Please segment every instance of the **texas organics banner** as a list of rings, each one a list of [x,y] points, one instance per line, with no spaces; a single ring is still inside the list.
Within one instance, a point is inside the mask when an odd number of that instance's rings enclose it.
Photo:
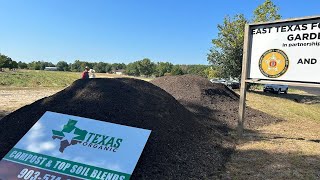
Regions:
[[[27,180],[59,180],[84,179],[107,180],[128,180],[132,174],[149,136],[152,131],[143,129],[99,121],[91,119],[74,116],[51,112],[46,112],[7,154],[0,162],[0,180],[22,179]]]

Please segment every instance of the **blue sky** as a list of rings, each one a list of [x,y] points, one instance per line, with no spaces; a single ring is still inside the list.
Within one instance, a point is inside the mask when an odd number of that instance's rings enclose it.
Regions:
[[[35,60],[51,61],[55,63],[61,60],[72,62],[77,59],[88,61],[121,62],[128,63],[145,58],[149,58],[154,61],[167,61],[177,64],[207,64],[206,56],[211,46],[211,40],[217,36],[217,25],[222,22],[225,16],[243,13],[247,18],[251,18],[253,10],[265,0],[226,0],[222,1],[204,0],[162,0],[154,1],[140,0],[128,1],[104,0],[98,1],[72,0],[68,1],[62,0],[32,0],[28,1],[8,0],[0,0],[0,20],[1,24],[0,33],[0,53],[8,56],[15,60],[29,62]],[[280,14],[285,18],[319,15],[320,1],[316,0],[303,1],[293,0],[275,0],[274,2],[280,9]]]

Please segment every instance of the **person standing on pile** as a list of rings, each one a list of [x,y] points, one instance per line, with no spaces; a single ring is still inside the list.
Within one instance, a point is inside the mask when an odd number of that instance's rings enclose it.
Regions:
[[[87,66],[86,65],[85,69],[82,74],[81,79],[89,79],[89,72],[88,72],[90,68]]]

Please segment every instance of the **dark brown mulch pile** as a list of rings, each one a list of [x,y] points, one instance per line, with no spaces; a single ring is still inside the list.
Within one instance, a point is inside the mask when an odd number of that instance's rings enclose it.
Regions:
[[[232,91],[226,86],[222,84],[212,83],[208,80],[199,76],[191,75],[184,75],[180,76],[166,76],[155,79],[150,82],[155,84],[169,93],[188,109],[196,114],[204,123],[209,124],[213,124],[219,127],[222,123],[233,129],[237,126],[239,103],[239,95]],[[270,124],[281,120],[254,109],[246,107],[246,116],[245,127],[250,129],[253,128]]]
[[[217,179],[220,175],[227,158],[231,154],[231,149],[223,142],[225,138],[220,134],[221,130],[208,125],[204,126],[191,112],[186,109],[174,98],[169,94],[160,88],[150,83],[144,81],[132,79],[91,79],[87,80],[79,80],[75,82],[69,87],[62,91],[50,97],[42,99],[24,107],[4,117],[0,122],[0,159],[4,156],[46,111],[50,111],[91,118],[114,123],[153,130],[136,168],[131,179]]]

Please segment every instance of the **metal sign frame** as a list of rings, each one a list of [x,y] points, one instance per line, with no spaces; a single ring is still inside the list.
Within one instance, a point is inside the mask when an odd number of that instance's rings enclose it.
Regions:
[[[320,88],[320,82],[316,83],[299,82],[293,81],[278,80],[274,80],[256,79],[248,78],[248,76],[250,69],[251,55],[252,49],[251,45],[252,41],[252,36],[250,32],[251,27],[255,26],[264,25],[269,25],[281,23],[291,22],[295,22],[309,20],[314,20],[319,19],[320,21],[320,16],[309,16],[307,17],[297,18],[281,20],[269,22],[257,23],[246,24],[245,26],[243,52],[242,72],[241,79],[240,95],[239,108],[239,116],[237,130],[237,134],[240,139],[243,135],[244,124],[245,118],[245,107],[246,95],[247,87],[248,83],[269,84],[281,84],[297,86],[312,87]]]

